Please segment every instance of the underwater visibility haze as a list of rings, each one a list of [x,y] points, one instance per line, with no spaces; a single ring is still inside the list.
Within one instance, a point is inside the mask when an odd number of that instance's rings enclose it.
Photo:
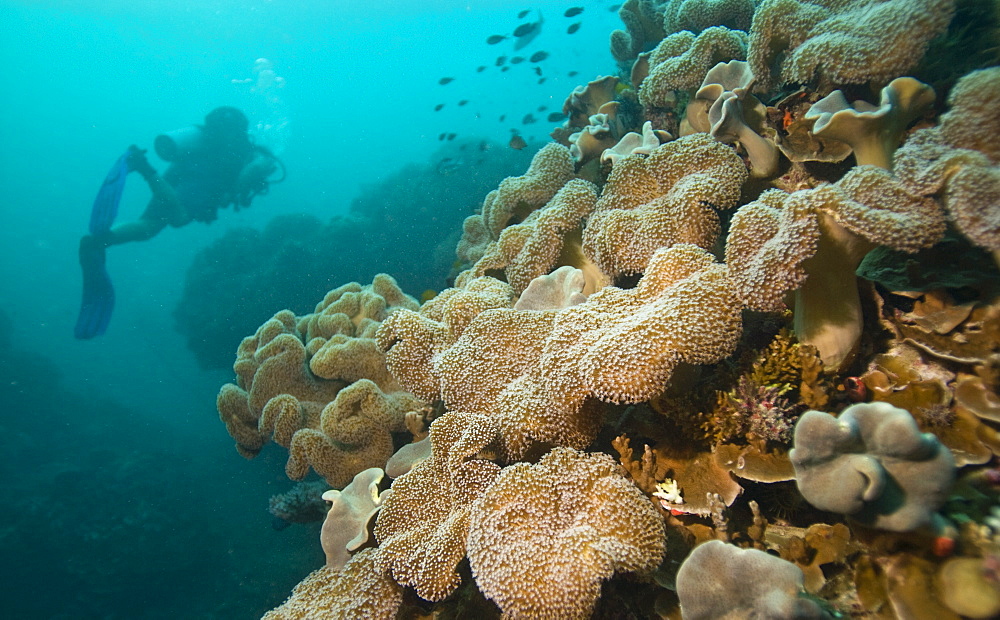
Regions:
[[[0,611],[9,618],[817,618],[1000,618],[1000,259],[1000,2],[993,0],[549,0],[542,2],[418,0],[0,0],[5,121],[0,127],[0,179],[5,190],[0,231],[0,488],[7,502],[0,521]]]

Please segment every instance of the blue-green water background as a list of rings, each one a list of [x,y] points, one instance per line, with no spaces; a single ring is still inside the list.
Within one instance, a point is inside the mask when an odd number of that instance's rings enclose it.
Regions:
[[[544,120],[577,84],[616,70],[608,49],[608,34],[620,24],[609,2],[544,2],[533,5],[500,1],[394,0],[206,0],[4,0],[0,2],[0,188],[0,383],[0,486],[6,510],[0,511],[0,607],[5,618],[252,618],[280,602],[299,579],[323,562],[316,524],[273,531],[266,499],[292,486],[283,475],[284,451],[271,448],[253,462],[239,458],[214,409],[215,394],[232,373],[201,370],[170,319],[192,256],[235,226],[262,226],[276,215],[306,212],[324,219],[347,212],[353,198],[409,163],[433,165],[442,131],[506,144],[514,127],[537,149],[554,124]],[[248,77],[257,57],[268,57],[288,83],[280,94],[289,122],[283,155],[289,179],[240,214],[224,211],[216,223],[169,230],[147,243],[111,248],[107,261],[119,298],[107,335],[84,343],[71,338],[81,290],[76,251],[94,195],[111,162],[132,142],[148,148],[157,133],[197,122],[216,105],[249,106],[248,89],[231,83]],[[484,43],[489,34],[508,34],[519,24],[518,11],[539,8],[547,20],[540,36],[521,52]],[[548,50],[542,85],[529,62],[500,74],[495,58]],[[129,180],[118,221],[136,217],[150,192],[136,176]],[[570,6],[585,6],[584,15],[568,20],[561,13]],[[566,26],[582,19],[581,31],[567,36]],[[433,208],[468,210],[468,205],[442,205]],[[528,112],[541,122],[521,125]]]

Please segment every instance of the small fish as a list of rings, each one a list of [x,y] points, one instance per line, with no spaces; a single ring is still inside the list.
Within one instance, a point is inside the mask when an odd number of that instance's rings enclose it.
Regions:
[[[502,67],[501,68],[501,72],[505,72],[509,70],[510,68],[510,66],[504,66]]]
[[[507,115],[501,115],[498,120],[500,121],[498,122],[503,122],[505,120],[506,116]]]
[[[438,138],[439,141],[443,141],[445,139],[446,135],[446,133],[441,133]]]
[[[520,11],[517,16],[517,19],[522,19],[530,13],[530,9],[527,9]]]
[[[508,38],[507,36],[503,35],[492,35],[487,38],[486,42],[490,45],[494,45],[499,43]]]
[[[497,66],[501,66],[505,63],[507,59],[506,56],[500,56],[496,59],[495,64]]]
[[[515,56],[510,59],[511,64],[519,64],[523,62],[525,60],[524,57],[519,56]]]
[[[480,66],[476,69],[477,73],[480,73],[484,71],[488,67],[484,66]]]
[[[468,100],[461,100],[456,104],[460,107],[466,105],[468,102]]]
[[[532,33],[540,24],[530,22],[519,25],[513,32],[513,36],[519,38],[524,37]]]
[[[549,122],[558,122],[566,118],[566,115],[560,112],[553,112],[548,115],[547,120]]]
[[[452,141],[458,135],[455,133],[448,133],[446,137],[448,141]]]
[[[529,60],[534,63],[541,62],[549,57],[548,53],[544,51],[539,51],[532,54]]]
[[[541,76],[542,74],[542,69],[539,67],[534,67],[534,72],[535,70],[536,75]]]
[[[610,12],[614,12],[618,11],[621,7],[623,5],[619,4],[615,4],[610,6],[609,5],[608,9]]]
[[[567,34],[573,34],[577,32],[580,28],[582,24],[582,22],[576,22],[572,24],[567,28]]]
[[[455,80],[454,79],[453,77],[444,77],[439,80],[439,84],[441,85],[445,85]]]
[[[543,112],[548,109],[546,105],[540,105],[537,109],[538,112]]]
[[[529,113],[529,114],[525,115],[522,120],[522,124],[526,124],[524,125],[536,123],[537,121],[533,115]]]
[[[574,77],[579,74],[579,72],[574,70],[568,72],[568,77]]]
[[[441,104],[437,104],[434,108],[434,112],[439,111],[446,105],[442,103]]]
[[[584,11],[584,7],[574,7],[567,9],[564,13],[564,17],[572,17],[576,16],[580,14]]]
[[[537,83],[539,84],[543,84],[547,79],[546,77],[540,77]]]
[[[515,134],[511,138],[508,144],[509,147],[515,150],[520,150],[525,148],[528,145],[522,136]]]

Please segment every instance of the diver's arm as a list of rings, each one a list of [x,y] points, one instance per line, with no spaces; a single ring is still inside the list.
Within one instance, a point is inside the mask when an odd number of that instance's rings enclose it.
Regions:
[[[234,202],[237,208],[249,206],[254,196],[261,193],[266,193],[268,179],[277,169],[275,158],[268,153],[255,149],[253,158],[242,168],[236,183]]]

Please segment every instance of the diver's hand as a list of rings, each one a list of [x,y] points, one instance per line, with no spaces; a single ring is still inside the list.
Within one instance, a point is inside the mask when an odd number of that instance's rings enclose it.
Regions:
[[[258,194],[265,193],[267,189],[267,179],[278,169],[273,159],[266,157],[258,157],[245,166],[239,176],[237,181],[236,202],[237,206],[248,206],[253,198]]]
[[[130,145],[126,155],[126,163],[130,171],[138,171],[144,178],[148,179],[156,175],[156,171],[149,163],[145,155],[148,150],[142,149],[135,145]]]

